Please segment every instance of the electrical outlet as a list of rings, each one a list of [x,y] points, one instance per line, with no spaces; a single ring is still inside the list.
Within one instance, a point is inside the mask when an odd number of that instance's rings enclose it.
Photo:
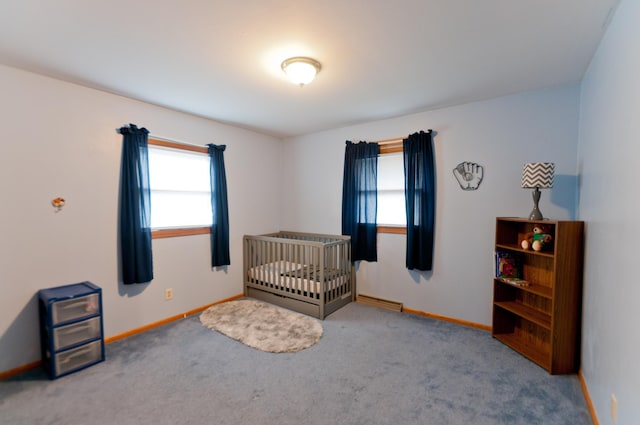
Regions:
[[[165,290],[165,300],[171,300],[173,297],[173,290],[172,288],[168,288],[166,289]]]
[[[614,423],[617,422],[617,399],[614,394],[611,394],[611,417]]]

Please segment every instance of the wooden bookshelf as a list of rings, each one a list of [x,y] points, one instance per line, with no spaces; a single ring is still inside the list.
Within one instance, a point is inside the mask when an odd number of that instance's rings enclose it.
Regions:
[[[583,254],[583,237],[584,223],[580,221],[556,221],[550,220],[534,221],[518,218],[496,218],[495,252],[503,251],[518,255],[521,275],[531,285],[517,286],[494,277],[494,290],[492,336],[536,363],[552,374],[577,373],[579,363]],[[542,251],[525,250],[520,247],[521,240],[538,224],[546,225],[554,241]]]

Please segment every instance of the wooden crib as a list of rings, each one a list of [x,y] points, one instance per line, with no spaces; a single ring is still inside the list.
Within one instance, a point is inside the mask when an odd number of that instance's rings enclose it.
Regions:
[[[355,299],[354,274],[352,269],[350,240],[349,236],[316,234],[281,231],[277,233],[254,236],[246,235],[243,239],[243,255],[244,295],[258,299],[318,318],[322,319]]]

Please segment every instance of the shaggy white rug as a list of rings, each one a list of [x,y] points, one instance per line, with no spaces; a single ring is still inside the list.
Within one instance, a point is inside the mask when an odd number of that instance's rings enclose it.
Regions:
[[[323,331],[322,325],[317,319],[260,301],[243,299],[219,304],[210,307],[200,315],[200,321],[205,327],[217,331],[246,345],[263,351],[275,353],[296,352],[312,346],[321,338]]]

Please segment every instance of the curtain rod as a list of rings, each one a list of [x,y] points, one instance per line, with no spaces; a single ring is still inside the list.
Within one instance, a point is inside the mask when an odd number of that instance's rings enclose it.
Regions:
[[[198,152],[208,154],[208,146],[206,145],[203,146],[191,144],[160,136],[155,135],[145,129],[148,133],[147,136],[148,140],[152,145]],[[120,133],[120,128],[117,128],[115,132]],[[130,124],[130,126],[135,126],[134,124]]]
[[[151,132],[148,132],[148,138],[162,141],[167,142],[173,143],[186,144],[186,143],[172,139],[155,135],[151,134]],[[121,128],[117,128],[116,127],[116,131],[119,135],[120,133]],[[122,128],[129,127],[126,125],[122,127]]]

